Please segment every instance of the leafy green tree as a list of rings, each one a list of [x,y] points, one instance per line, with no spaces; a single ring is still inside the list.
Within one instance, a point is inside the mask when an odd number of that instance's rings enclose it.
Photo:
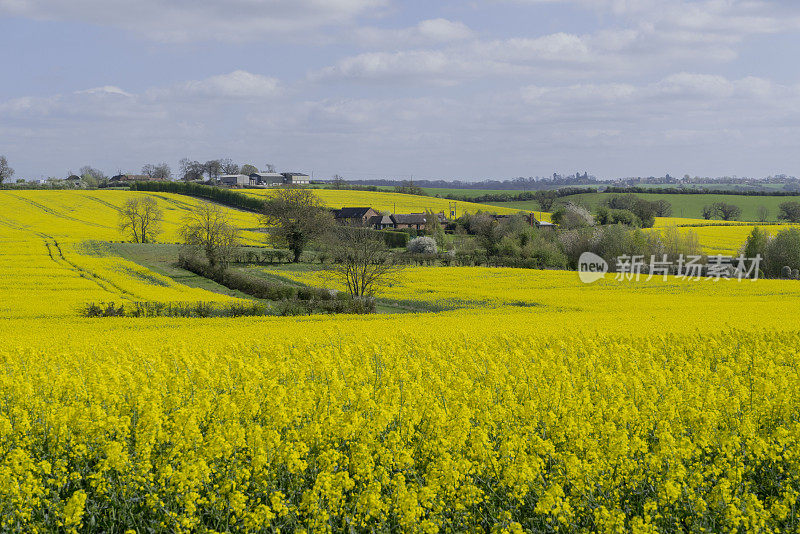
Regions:
[[[258,168],[256,166],[249,164],[244,164],[239,171],[241,174],[248,175],[259,172]]]
[[[301,254],[310,242],[325,235],[332,225],[333,219],[330,213],[316,194],[311,189],[285,188],[276,190],[265,202],[261,218],[262,223],[277,242],[283,244],[293,252],[294,262],[298,262]]]
[[[742,251],[743,255],[747,258],[754,258],[759,254],[763,259],[766,255],[767,247],[769,243],[769,235],[767,231],[759,227],[755,227],[749,235]]]
[[[800,202],[794,201],[789,201],[779,204],[779,210],[778,219],[786,221],[795,223],[800,222]]]
[[[713,205],[716,214],[720,216],[724,221],[736,220],[740,218],[742,212],[741,208],[735,205],[724,202],[718,202]]]
[[[765,259],[765,272],[769,275],[775,277],[780,276],[781,270],[787,266],[792,270],[800,268],[800,229],[794,228],[789,228],[778,233],[766,246]]]

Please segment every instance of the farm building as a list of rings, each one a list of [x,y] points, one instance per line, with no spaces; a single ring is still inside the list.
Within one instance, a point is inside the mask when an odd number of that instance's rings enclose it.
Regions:
[[[369,219],[369,225],[376,229],[381,230],[389,229],[394,228],[394,222],[390,215],[377,215]]]
[[[233,174],[229,175],[221,175],[219,178],[220,183],[229,187],[244,187],[250,185],[251,181],[250,176],[242,174]]]
[[[292,172],[286,172],[282,173],[284,180],[284,184],[289,185],[308,185],[310,182],[310,178],[307,174]]]
[[[344,208],[334,211],[334,217],[337,223],[349,225],[360,226],[368,225],[374,217],[381,216],[378,212],[369,207],[342,207]]]
[[[426,215],[423,213],[413,213],[411,214],[395,214],[391,215],[391,218],[394,223],[394,229],[415,229],[419,230],[425,228],[427,221]]]
[[[249,175],[250,179],[250,185],[255,185],[271,187],[276,186],[284,185],[284,174],[273,172],[257,172]]]

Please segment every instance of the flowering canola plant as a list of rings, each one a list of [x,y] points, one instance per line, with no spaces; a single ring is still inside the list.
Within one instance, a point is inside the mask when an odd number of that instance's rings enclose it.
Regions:
[[[371,207],[379,212],[400,213],[419,213],[430,210],[436,213],[443,212],[449,217],[451,204],[456,204],[456,216],[459,217],[465,213],[474,213],[478,211],[501,214],[510,214],[519,213],[516,209],[469,202],[456,201],[435,197],[380,191],[335,190],[321,189],[315,189],[314,192],[327,207],[337,209],[344,207]],[[264,197],[272,193],[268,190],[244,190],[245,193],[253,196]]]
[[[85,242],[112,239],[114,219],[92,217],[75,205],[82,197],[26,196],[43,207],[0,194],[0,530],[26,532],[289,532],[797,532],[800,489],[800,353],[800,289],[794,281],[614,281],[611,276],[592,285],[580,284],[575,273],[465,267],[408,269],[385,294],[392,298],[451,305],[442,312],[392,315],[192,319],[170,318],[81,319],[73,312],[76,304],[126,292],[144,299],[206,300],[210,293],[182,286]],[[326,285],[323,273],[281,274],[307,283]],[[101,198],[115,205],[124,196]]]

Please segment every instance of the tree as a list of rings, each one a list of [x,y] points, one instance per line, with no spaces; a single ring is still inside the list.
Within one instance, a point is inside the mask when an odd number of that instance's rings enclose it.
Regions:
[[[301,254],[309,242],[322,236],[328,231],[332,224],[332,216],[325,208],[322,202],[311,189],[302,189],[289,188],[277,190],[265,201],[261,221],[276,241],[287,246],[294,253],[294,262],[298,262]]]
[[[15,172],[13,168],[11,168],[5,156],[0,156],[0,184],[9,179],[13,176]]]
[[[92,187],[98,187],[107,182],[107,177],[103,172],[90,166],[84,166],[79,169],[79,174],[83,182]]]
[[[796,223],[800,221],[800,202],[794,201],[788,201],[780,204],[779,209],[778,219]]]
[[[552,216],[552,221],[565,229],[571,229],[590,226],[595,224],[594,218],[588,210],[582,206],[570,203],[554,212]]]
[[[148,177],[150,179],[152,179],[154,174],[155,174],[155,166],[151,164],[146,164],[142,167],[141,172],[141,174]]]
[[[202,180],[205,169],[203,164],[197,161],[184,158],[179,161],[179,171],[181,180],[188,181]]]
[[[655,217],[660,213],[671,211],[671,207],[668,203],[664,205],[657,202],[649,201],[641,198],[633,194],[628,194],[624,195],[614,195],[605,201],[605,204],[612,209],[632,211],[640,221],[643,228],[649,228],[653,226],[655,222]]]
[[[239,165],[235,163],[232,159],[226,158],[219,160],[222,172],[229,175],[240,174],[240,169]]]
[[[215,183],[217,182],[222,172],[222,166],[220,160],[209,160],[203,165],[205,173],[208,175],[209,179]]]
[[[757,208],[757,215],[758,219],[760,222],[764,222],[768,221],[769,217],[769,211],[767,207],[762,205]],[[800,209],[800,204],[798,204],[798,209]]]
[[[345,186],[345,182],[343,178],[339,175],[335,173],[332,180],[332,184],[333,188],[338,190],[343,188]]]
[[[425,210],[425,218],[426,222],[425,227],[427,234],[433,237],[438,247],[441,249],[445,249],[446,235],[439,218],[439,214],[434,213],[431,209]]]
[[[672,213],[672,208],[671,204],[667,201],[662,199],[655,201],[656,211],[656,217],[670,217]]]
[[[171,177],[171,169],[167,163],[162,163],[157,165],[149,164],[144,165],[142,169],[141,173],[147,177],[152,180],[169,180]]]
[[[717,202],[714,205],[715,214],[716,212],[722,219],[726,221],[735,220],[741,217],[741,208],[735,205],[723,202]]]
[[[138,243],[147,243],[154,242],[156,237],[161,231],[161,223],[163,215],[154,198],[149,196],[129,198],[125,203],[119,215],[119,228],[122,233],[128,234],[133,242]]]
[[[777,277],[781,275],[781,270],[787,266],[792,270],[800,268],[800,231],[796,228],[790,228],[779,232],[773,239],[771,239],[766,246],[765,261],[765,271],[771,276]]]
[[[747,239],[744,247],[741,253],[747,258],[755,258],[758,254],[763,258],[766,256],[766,252],[769,241],[769,234],[763,229],[755,226]]]
[[[208,202],[202,202],[185,217],[180,233],[184,246],[182,253],[188,253],[192,255],[203,254],[211,267],[226,267],[238,246],[239,239],[237,227],[231,224],[225,211],[215,204]]]
[[[427,193],[420,187],[414,184],[413,181],[405,181],[400,185],[395,187],[393,192],[404,194],[408,194],[422,196],[427,196]]]
[[[250,176],[251,174],[259,172],[258,168],[253,165],[249,164],[244,164],[241,168],[239,172],[242,174]]]
[[[373,297],[380,288],[390,285],[396,281],[400,268],[391,262],[391,256],[386,246],[384,238],[378,232],[366,227],[339,226],[332,228],[328,236],[328,247],[335,266],[330,271],[331,275],[345,286],[350,295],[357,298]]]
[[[267,163],[265,164],[266,172],[273,173],[275,172],[275,167],[274,165],[270,163]]]
[[[535,193],[535,199],[538,203],[542,211],[549,212],[551,209],[557,197],[555,191],[539,191]]]
[[[711,219],[714,215],[715,213],[714,206],[712,205],[705,205],[702,209],[702,217],[707,220]]]

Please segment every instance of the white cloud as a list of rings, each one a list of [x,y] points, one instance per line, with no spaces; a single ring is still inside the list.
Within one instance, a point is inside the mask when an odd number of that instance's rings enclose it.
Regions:
[[[250,99],[271,98],[280,94],[280,84],[276,78],[255,74],[240,69],[227,74],[213,76],[203,80],[185,82],[174,87],[169,90],[175,96],[195,96],[213,98],[236,99]]]
[[[133,96],[129,93],[124,91],[118,87],[109,85],[93,88],[75,92],[78,94],[102,95],[113,96],[119,96],[128,97]]]
[[[151,40],[170,42],[199,41],[204,40],[231,42],[251,40],[285,39],[293,35],[300,39],[308,39],[311,32],[324,27],[350,24],[360,16],[386,6],[389,0],[202,0],[184,1],[162,0],[89,0],[75,1],[47,0],[0,0],[0,15],[23,17],[40,20],[77,21],[95,25],[121,28]]]
[[[412,47],[453,42],[467,39],[474,36],[474,32],[466,25],[460,22],[439,18],[423,20],[413,27],[398,29],[392,29],[369,27],[356,28],[352,36],[356,42],[364,46],[380,48],[393,47]]]

